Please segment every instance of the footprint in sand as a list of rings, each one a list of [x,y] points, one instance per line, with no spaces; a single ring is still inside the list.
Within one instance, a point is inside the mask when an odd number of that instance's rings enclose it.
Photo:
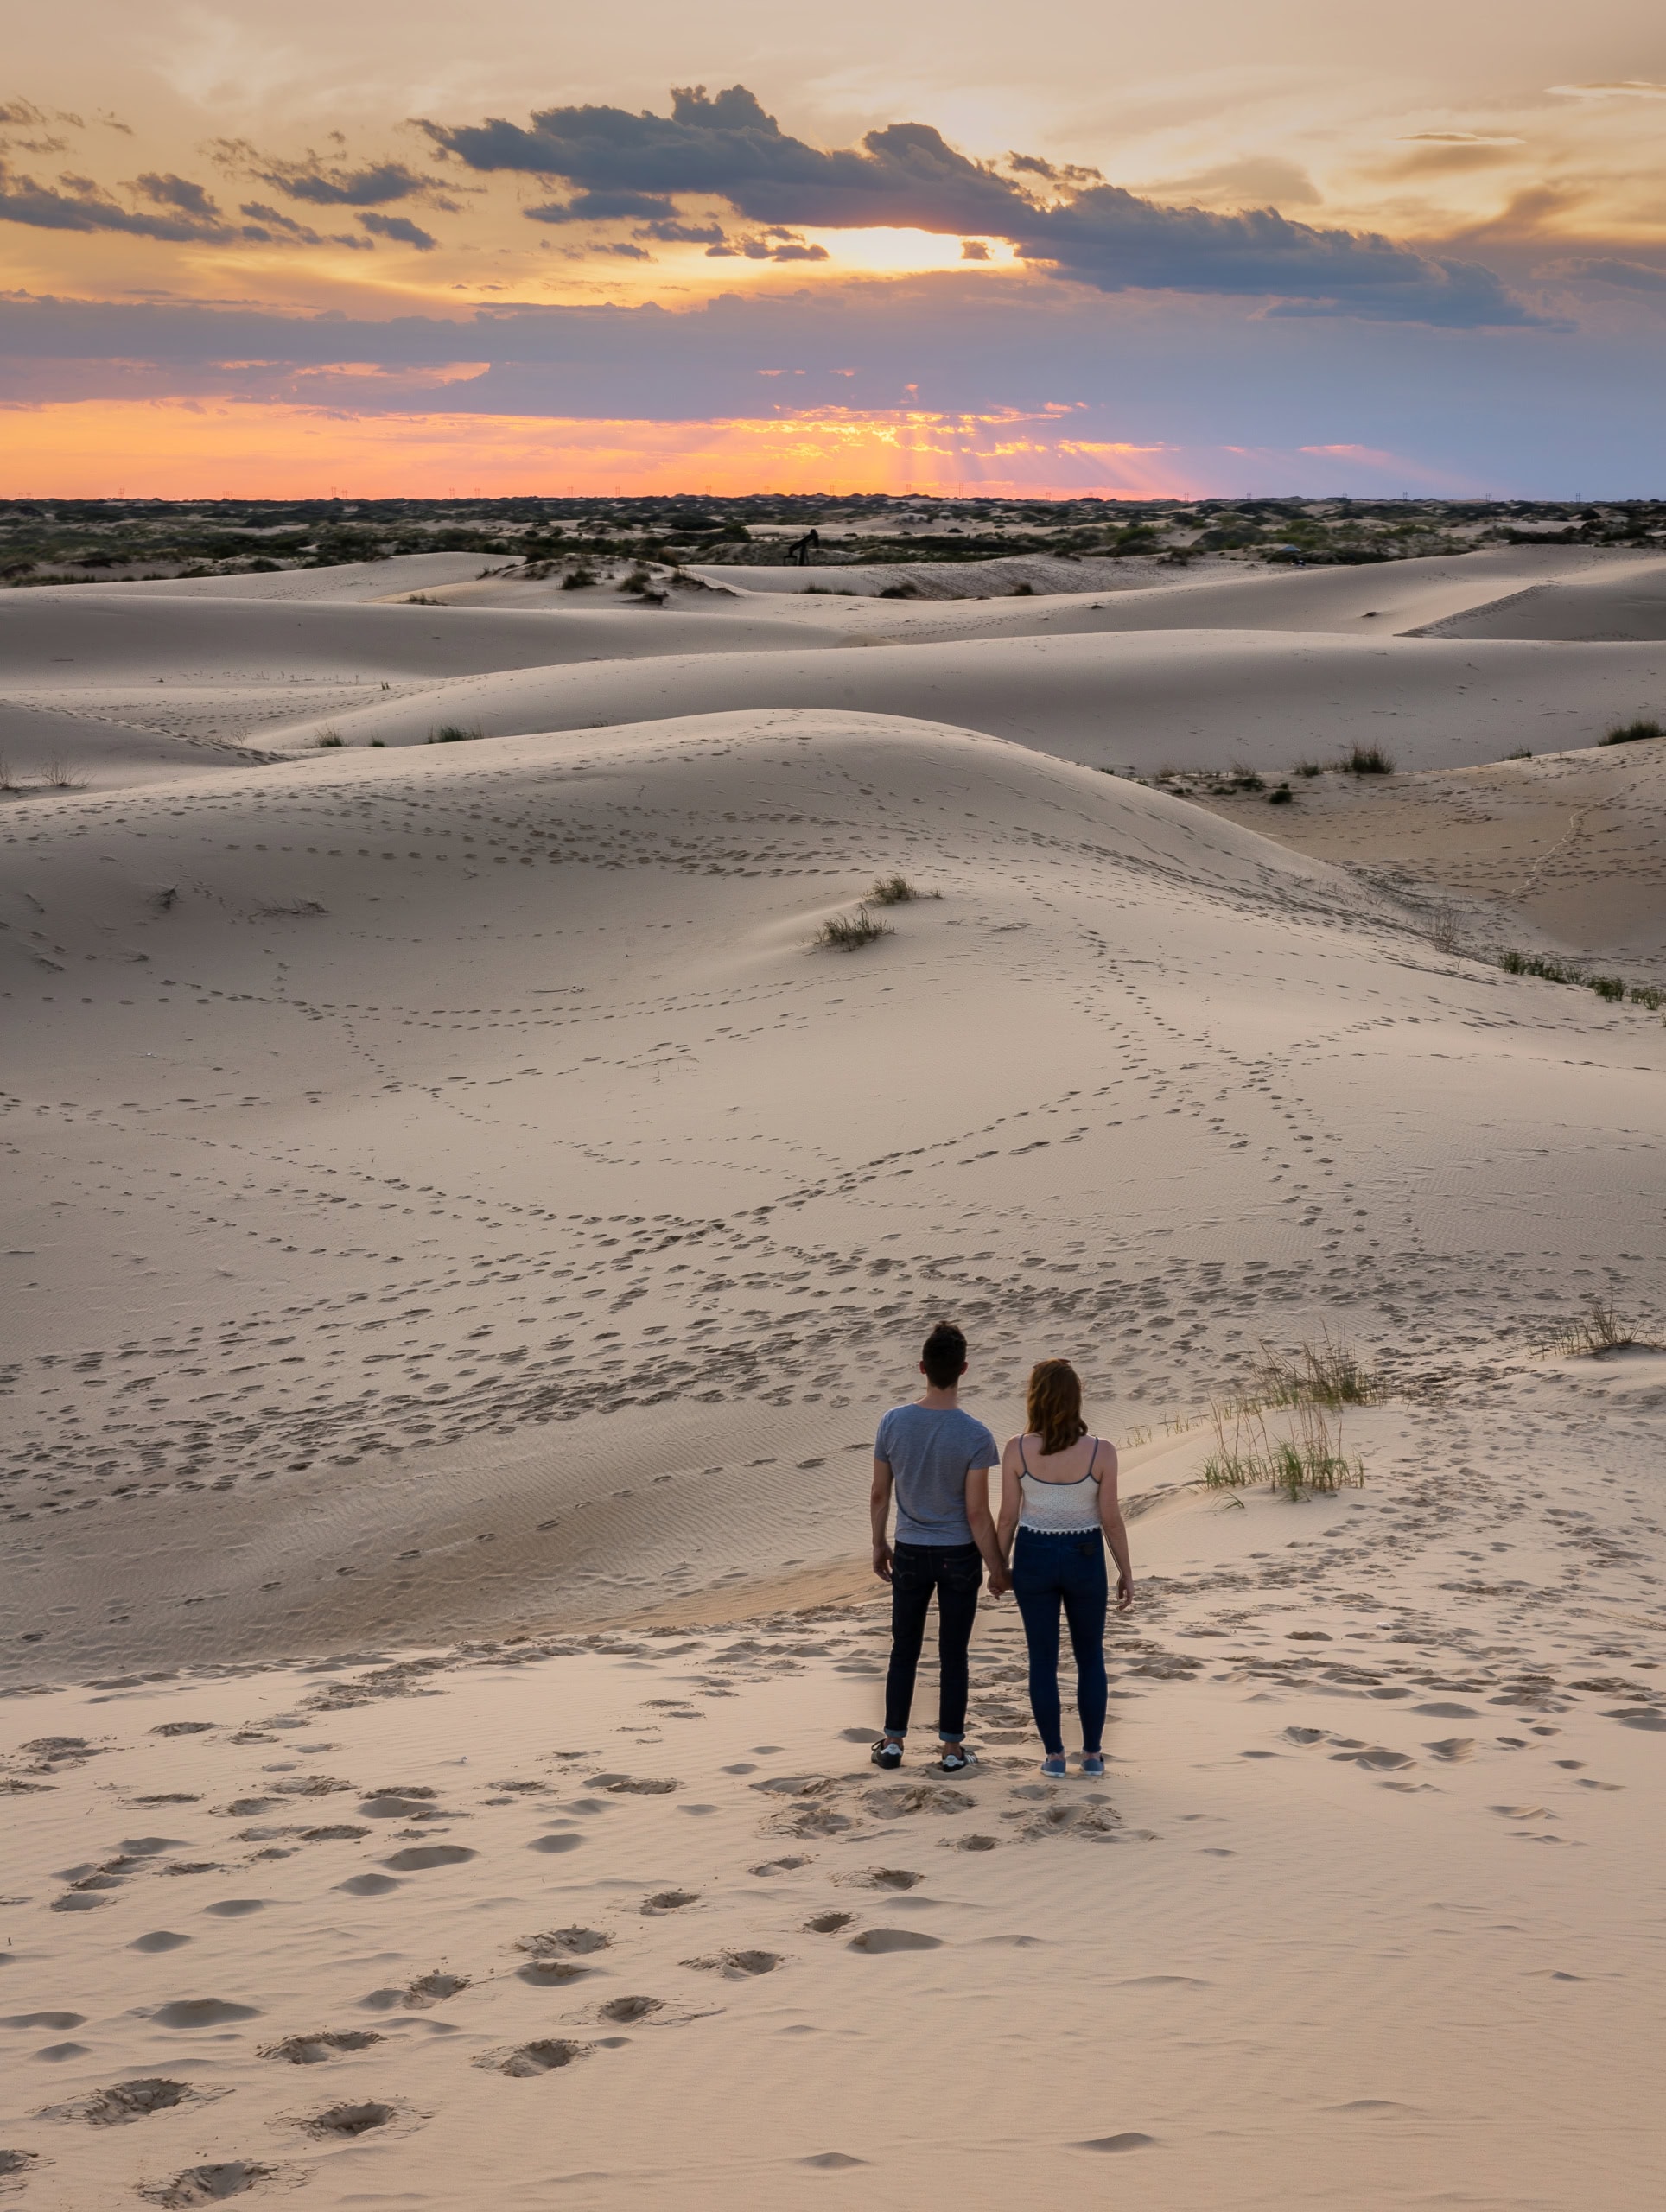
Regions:
[[[354,2139],[385,2126],[399,2116],[397,2107],[378,2101],[339,2104],[302,2122],[307,2133],[319,2139]]]
[[[160,2077],[146,2077],[111,2085],[72,2104],[53,2109],[50,2117],[80,2120],[95,2126],[124,2125],[193,2101],[195,2094],[188,2084]]]
[[[802,2166],[823,2171],[834,2171],[861,2167],[866,2165],[868,2162],[855,2157],[838,2152],[825,2152],[804,2157],[796,2162]]]
[[[812,1863],[810,1858],[804,1855],[792,1855],[750,1867],[747,1871],[755,1877],[766,1878],[798,1870]]]
[[[911,1870],[881,1867],[868,1869],[836,1878],[843,1885],[897,1891],[910,1891],[925,1878],[923,1875]]]
[[[571,1833],[559,1833],[539,1836],[530,1840],[526,1848],[547,1854],[562,1853],[579,1847],[583,1840],[580,1835]]]
[[[166,2183],[140,2188],[138,2194],[149,2202],[174,2212],[179,2209],[213,2204],[244,2194],[280,2171],[276,2166],[248,2161],[237,2160],[200,2165],[187,2170]]]
[[[611,1947],[614,1939],[608,1932],[573,1925],[568,1928],[539,1933],[521,1940],[517,1947],[541,1956],[554,1954],[572,1957],[589,1955]]]
[[[369,2031],[344,2031],[293,2036],[261,2050],[260,2056],[296,2065],[311,2065],[326,2063],[338,2056],[363,2050],[385,2039],[378,2032]]]
[[[480,1855],[474,1849],[457,1845],[408,1846],[381,1863],[401,1872],[430,1870],[436,1867],[462,1864]]]
[[[1450,1763],[1464,1761],[1472,1757],[1476,1747],[1476,1738],[1455,1737],[1427,1744],[1424,1748],[1439,1759]]]
[[[884,1929],[870,1929],[851,1939],[847,1946],[849,1949],[872,1955],[915,1950],[927,1950],[942,1947],[942,1940],[916,1931]]]
[[[681,1910],[699,1901],[698,1893],[669,1890],[653,1894],[645,1900],[640,1909],[644,1914],[655,1915]]]
[[[852,1924],[855,1916],[848,1912],[833,1910],[818,1914],[805,1923],[807,1931],[820,1934],[834,1934],[841,1932]]]
[[[1102,2138],[1087,2139],[1072,2146],[1091,2152],[1116,2153],[1154,2146],[1158,2139],[1139,2132],[1129,2131]]]
[[[544,2039],[525,2044],[506,2055],[488,2055],[474,2061],[476,2065],[518,2079],[533,2079],[560,2069],[590,2055],[592,2045],[557,2039]]]
[[[456,1995],[471,1986],[470,1977],[436,1970],[413,1980],[404,1993],[404,2005],[409,2009],[424,2009]]]
[[[633,2023],[647,2018],[664,2009],[664,2000],[648,1996],[635,1995],[615,1998],[598,2006],[597,2018],[616,2024]]]
[[[681,1962],[685,1967],[717,1973],[727,1980],[744,1980],[756,1977],[773,1971],[782,1962],[779,1955],[765,1950],[728,1950],[702,1957],[685,1960]]]
[[[952,1847],[962,1851],[977,1853],[991,1851],[998,1847],[997,1838],[981,1834],[972,1834],[951,1840],[944,1840]]]

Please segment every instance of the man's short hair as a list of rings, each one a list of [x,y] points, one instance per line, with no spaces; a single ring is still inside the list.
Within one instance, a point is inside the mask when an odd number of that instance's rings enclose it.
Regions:
[[[967,1365],[967,1344],[963,1333],[953,1325],[941,1321],[933,1326],[924,1344],[921,1358],[929,1383],[939,1389],[952,1388]]]

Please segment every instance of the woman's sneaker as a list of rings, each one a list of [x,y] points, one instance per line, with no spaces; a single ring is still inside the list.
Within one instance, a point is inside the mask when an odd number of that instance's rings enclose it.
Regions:
[[[882,1769],[893,1770],[900,1767],[903,1758],[903,1748],[901,1743],[886,1737],[874,1743],[870,1748],[870,1758],[873,1764]]]

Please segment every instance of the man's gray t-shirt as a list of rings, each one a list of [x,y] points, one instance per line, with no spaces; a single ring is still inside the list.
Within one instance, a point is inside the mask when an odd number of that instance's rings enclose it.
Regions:
[[[1002,1455],[988,1427],[959,1408],[935,1409],[911,1403],[890,1409],[881,1421],[874,1448],[875,1458],[889,1464],[893,1474],[897,1504],[896,1541],[931,1546],[963,1545],[974,1541],[965,1508],[965,1482],[968,1470],[997,1465]]]

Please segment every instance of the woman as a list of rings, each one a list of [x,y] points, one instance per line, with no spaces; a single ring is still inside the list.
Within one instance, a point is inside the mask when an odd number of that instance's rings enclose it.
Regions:
[[[1103,1776],[1102,1736],[1109,1697],[1103,1643],[1109,1595],[1104,1547],[1108,1543],[1117,1567],[1117,1608],[1125,1612],[1133,1604],[1134,1585],[1125,1526],[1116,1502],[1117,1459],[1115,1447],[1088,1435],[1082,1415],[1080,1381],[1068,1361],[1051,1358],[1034,1366],[1026,1399],[1028,1433],[1010,1441],[1003,1452],[997,1541],[1022,1616],[1029,1652],[1029,1695],[1046,1755],[1040,1772],[1054,1780],[1066,1776],[1058,1677],[1059,1608],[1063,1603],[1078,1674],[1077,1703],[1083,1732],[1082,1774]]]

